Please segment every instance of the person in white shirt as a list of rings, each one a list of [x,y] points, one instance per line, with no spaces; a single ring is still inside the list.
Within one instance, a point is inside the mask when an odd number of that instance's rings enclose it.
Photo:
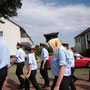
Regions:
[[[22,44],[21,43],[17,43],[17,49],[16,58],[14,58],[13,62],[12,62],[10,67],[16,62],[17,65],[16,74],[20,82],[20,84],[18,88],[19,89],[25,88],[25,86],[24,79],[20,76],[23,75],[23,70],[25,59],[25,54],[22,48]]]
[[[77,79],[74,75],[75,69],[74,70],[75,65],[75,61],[73,52],[69,46],[68,44],[64,43],[63,42],[63,46],[67,49],[69,56],[71,68],[71,73],[72,83],[70,84],[71,90],[76,90],[74,83]]]
[[[10,65],[10,54],[8,46],[2,37],[1,39],[0,37],[0,90],[2,90],[2,87],[7,75],[8,68]]]
[[[31,47],[27,46],[25,46],[25,52],[27,55],[26,65],[27,67],[28,72],[26,76],[25,85],[25,90],[30,90],[30,83],[31,82],[35,89],[37,90],[41,90],[36,80],[36,76],[37,66],[36,60],[34,54],[33,52],[32,54],[32,50]],[[30,82],[28,81],[30,80]]]
[[[48,70],[47,69],[49,61],[48,62],[49,55],[48,50],[44,47],[46,47],[46,45],[42,43],[40,43],[40,49],[42,50],[41,53],[41,60],[40,73],[43,78],[45,83],[42,87],[42,88],[46,88],[49,87],[49,83]]]

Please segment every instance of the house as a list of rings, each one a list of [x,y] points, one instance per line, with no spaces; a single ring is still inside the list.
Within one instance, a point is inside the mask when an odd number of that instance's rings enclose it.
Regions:
[[[75,40],[75,48],[77,52],[79,52],[83,49],[90,49],[90,27],[88,28],[84,31],[82,32],[74,38]]]
[[[5,23],[0,23],[0,37],[4,38],[4,39],[7,43],[10,50],[10,55],[15,55],[17,50],[16,47],[17,42],[19,42],[25,45],[30,45],[30,46],[34,45],[34,44],[32,40],[25,30],[23,29],[25,28],[23,28],[12,21],[8,19],[2,18],[2,21]]]

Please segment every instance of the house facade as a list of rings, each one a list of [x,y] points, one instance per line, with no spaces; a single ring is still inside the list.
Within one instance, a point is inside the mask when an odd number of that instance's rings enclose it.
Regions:
[[[74,38],[75,40],[75,49],[78,53],[79,52],[83,49],[90,49],[90,28],[86,29],[86,30],[82,32]]]
[[[7,43],[10,50],[10,55],[15,55],[17,50],[16,47],[17,42],[19,42],[25,45],[30,45],[30,46],[34,45],[33,41],[32,40],[25,30],[23,28],[12,21],[11,20],[2,18],[2,19],[4,23],[0,23],[0,37],[4,39]]]

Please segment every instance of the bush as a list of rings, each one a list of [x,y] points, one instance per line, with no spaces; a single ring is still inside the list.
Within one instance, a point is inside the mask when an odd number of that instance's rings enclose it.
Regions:
[[[80,54],[86,57],[90,57],[90,49],[85,49],[81,50]]]
[[[35,48],[36,52],[35,53],[36,56],[40,56],[41,55],[41,51],[38,44],[37,46],[36,44]]]
[[[36,52],[35,53],[36,58],[41,55],[41,51],[39,45],[36,45],[35,48]],[[50,56],[52,56],[53,52],[52,48],[48,46],[46,46],[47,51],[48,49],[49,55]]]
[[[54,53],[49,53],[49,56],[52,56],[53,54]]]

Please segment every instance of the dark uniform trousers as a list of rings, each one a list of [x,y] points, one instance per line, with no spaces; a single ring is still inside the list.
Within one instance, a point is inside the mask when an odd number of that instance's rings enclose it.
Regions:
[[[25,90],[30,90],[30,81],[32,83],[33,87],[37,90],[41,90],[36,80],[36,70],[32,70],[31,73],[30,77],[28,78],[30,79],[26,79],[25,82]]]
[[[7,75],[7,67],[3,67],[5,68],[0,69],[0,90],[2,90],[2,87]]]
[[[74,76],[75,69],[73,68],[75,67],[71,67],[71,75],[72,81],[70,85],[71,89],[72,90],[76,90],[74,83],[77,78]]]
[[[42,76],[45,82],[45,86],[49,86],[49,82],[48,73],[47,69],[49,61],[47,59],[44,67],[44,70],[42,69],[43,61],[41,62],[40,73]]]
[[[69,76],[64,76],[62,81],[60,85],[60,89],[58,90],[69,90],[69,88],[71,81],[71,77]],[[51,90],[54,90],[55,87],[57,82],[58,76],[55,76],[55,78],[53,82],[53,84]]]
[[[17,65],[16,74],[20,82],[21,86],[24,86],[25,85],[25,81],[24,80],[20,75],[23,75],[23,72],[24,62],[20,62],[22,63],[17,63]]]

